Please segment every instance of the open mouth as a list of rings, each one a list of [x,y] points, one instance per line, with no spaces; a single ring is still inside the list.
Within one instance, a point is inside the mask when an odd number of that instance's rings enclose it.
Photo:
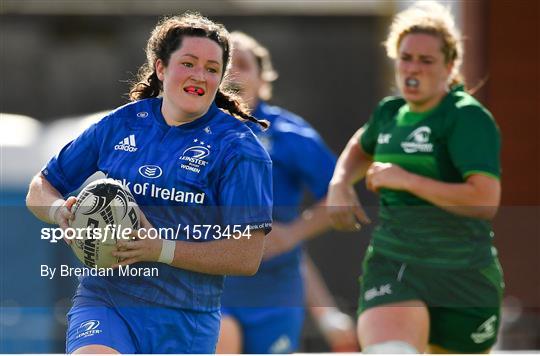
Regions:
[[[405,81],[405,86],[409,88],[418,88],[420,83],[418,79],[414,78],[407,78]]]
[[[188,86],[183,89],[185,92],[192,95],[203,96],[205,93],[204,89],[194,86]]]

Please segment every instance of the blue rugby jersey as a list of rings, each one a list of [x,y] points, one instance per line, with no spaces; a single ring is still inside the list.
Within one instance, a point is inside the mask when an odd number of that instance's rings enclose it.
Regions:
[[[64,195],[74,191],[94,172],[101,171],[111,178],[121,181],[128,186],[142,210],[155,228],[170,227],[176,229],[174,238],[197,242],[212,241],[225,231],[211,230],[206,239],[194,239],[193,231],[188,235],[184,228],[197,224],[220,225],[225,229],[227,225],[264,226],[267,233],[271,222],[272,189],[270,157],[248,127],[213,104],[204,116],[192,122],[172,127],[165,122],[161,112],[162,98],[152,98],[130,103],[112,112],[99,122],[90,127],[76,139],[65,146],[41,171],[49,182]],[[83,287],[88,288],[97,285],[120,291],[157,304],[204,311],[219,310],[223,281],[223,276],[209,275],[176,268],[160,263],[138,263],[136,267],[158,267],[159,277],[126,276],[96,277],[82,277],[80,281]]]
[[[336,158],[326,145],[318,133],[302,118],[281,108],[261,102],[253,113],[256,118],[268,120],[271,124],[270,128],[264,131],[248,122],[248,125],[256,134],[262,144],[269,153],[272,160],[273,190],[273,220],[282,223],[290,223],[300,215],[300,206],[306,188],[318,201],[325,196],[335,167]],[[279,305],[296,306],[303,305],[303,293],[299,271],[301,256],[301,245],[292,250],[262,263],[257,274],[252,277],[226,277],[223,299],[223,306],[275,306]]]

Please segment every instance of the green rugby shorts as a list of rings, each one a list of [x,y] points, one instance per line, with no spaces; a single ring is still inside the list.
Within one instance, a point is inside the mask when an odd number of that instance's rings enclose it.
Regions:
[[[488,266],[478,269],[444,269],[403,263],[374,252],[370,245],[363,263],[363,274],[360,278],[360,293],[358,313],[370,308],[400,301],[421,300],[427,305],[430,317],[430,332],[429,343],[442,347],[453,352],[472,353],[481,352],[493,346],[496,341],[500,320],[500,310],[504,285],[500,263],[495,258]]]

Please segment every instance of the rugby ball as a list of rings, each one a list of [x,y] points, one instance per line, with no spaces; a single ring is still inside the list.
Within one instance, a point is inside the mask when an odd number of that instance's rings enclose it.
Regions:
[[[69,223],[73,234],[71,246],[75,254],[84,265],[93,268],[107,268],[118,262],[117,258],[111,255],[115,248],[117,240],[124,238],[132,231],[139,229],[140,217],[135,200],[129,189],[113,179],[99,179],[90,183],[78,194],[76,203],[73,205],[72,212],[75,218]]]

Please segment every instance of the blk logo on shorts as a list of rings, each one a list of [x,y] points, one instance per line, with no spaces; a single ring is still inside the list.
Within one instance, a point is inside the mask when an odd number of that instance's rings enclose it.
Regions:
[[[393,294],[392,293],[391,286],[391,284],[386,284],[377,288],[377,287],[370,289],[364,293],[364,298],[367,302],[368,301],[376,297]]]

